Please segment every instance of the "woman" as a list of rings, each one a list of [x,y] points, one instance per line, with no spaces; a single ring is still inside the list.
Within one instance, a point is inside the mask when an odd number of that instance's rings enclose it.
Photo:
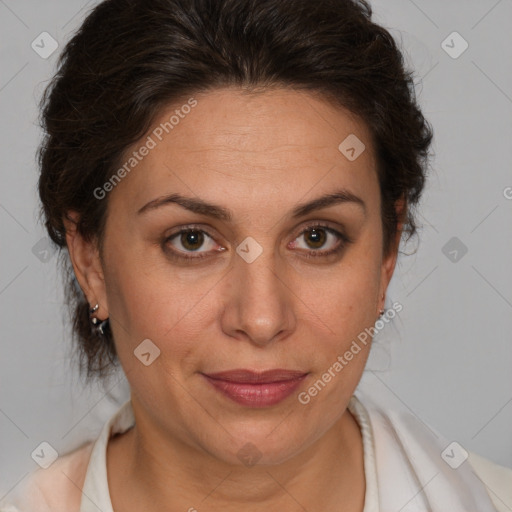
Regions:
[[[510,510],[512,472],[472,454],[467,462],[459,446],[448,446],[410,414],[386,410],[368,395],[355,392],[369,355],[373,325],[385,314],[386,289],[393,274],[402,234],[415,234],[413,210],[422,193],[432,132],[416,104],[410,75],[390,34],[372,21],[368,4],[346,0],[107,0],[95,8],[66,47],[44,101],[43,119],[47,137],[41,148],[39,188],[47,230],[55,244],[68,249],[73,326],[87,376],[105,376],[120,363],[130,385],[131,397],[107,423],[98,439],[58,459],[47,469],[35,471],[19,496],[1,510],[130,511],[282,510],[291,511],[483,511]]]

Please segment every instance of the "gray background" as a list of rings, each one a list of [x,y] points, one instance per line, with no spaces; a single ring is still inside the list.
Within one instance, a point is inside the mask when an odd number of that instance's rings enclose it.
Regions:
[[[435,132],[431,174],[420,212],[420,241],[416,255],[401,257],[388,294],[389,305],[398,300],[404,307],[396,321],[379,333],[362,384],[392,397],[447,438],[500,464],[512,467],[512,228],[512,126],[512,0],[444,1],[381,0],[373,2],[375,20],[388,28],[402,42],[408,63],[415,67],[419,101]],[[102,424],[128,395],[127,383],[119,375],[104,386],[84,387],[70,358],[69,327],[65,322],[65,308],[55,253],[47,252],[45,234],[37,219],[36,170],[35,151],[41,135],[37,125],[36,102],[55,68],[56,56],[94,2],[74,0],[58,1],[0,0],[0,136],[2,185],[0,195],[1,248],[0,307],[2,332],[0,367],[0,499],[37,466],[31,458],[32,451],[45,440],[61,454],[96,436]],[[58,50],[45,60],[30,47],[33,40],[45,30],[59,42]],[[455,30],[468,42],[469,48],[456,59],[447,54],[440,44]],[[459,41],[447,39],[454,52],[461,48]],[[403,249],[413,250],[416,242]]]

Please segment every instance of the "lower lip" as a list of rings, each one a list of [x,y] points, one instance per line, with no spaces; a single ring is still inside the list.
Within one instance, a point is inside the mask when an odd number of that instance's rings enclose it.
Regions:
[[[289,396],[300,386],[306,375],[290,380],[280,382],[266,383],[246,383],[226,381],[227,380],[214,379],[203,374],[203,375],[216,389],[235,402],[241,405],[255,408],[272,406],[280,402]]]

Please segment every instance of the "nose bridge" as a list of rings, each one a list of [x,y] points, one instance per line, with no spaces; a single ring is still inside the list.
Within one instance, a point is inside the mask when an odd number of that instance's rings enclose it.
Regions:
[[[247,296],[251,295],[254,300],[260,297],[265,297],[269,299],[279,293],[278,286],[280,281],[277,274],[275,256],[271,249],[266,249],[266,251],[257,257],[254,261],[248,262],[239,257],[236,265],[237,269],[236,273],[240,276],[240,280]]]
[[[234,266],[231,301],[229,307],[231,311],[229,330],[237,332],[239,337],[242,332],[254,343],[261,345],[269,343],[278,335],[290,329],[293,324],[292,300],[283,279],[279,275],[280,266],[274,248],[269,245],[264,246],[250,238],[244,240],[237,248],[237,253]]]

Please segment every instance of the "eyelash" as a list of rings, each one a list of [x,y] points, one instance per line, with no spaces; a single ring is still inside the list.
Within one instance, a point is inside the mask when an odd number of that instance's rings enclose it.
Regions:
[[[325,257],[339,253],[346,248],[347,245],[351,244],[353,240],[344,234],[322,223],[314,223],[305,227],[295,238],[297,238],[303,235],[307,232],[314,229],[322,229],[335,236],[341,241],[335,248],[326,251],[316,250],[310,250],[302,255],[307,258]],[[213,239],[213,236],[209,234],[206,230],[200,228],[194,225],[190,225],[167,237],[163,241],[163,245],[166,246],[168,242],[181,235],[184,233],[195,232],[201,232]],[[206,253],[196,253],[199,254],[205,254],[200,256],[189,256],[190,253],[170,249],[170,256],[175,259],[182,260],[200,260],[209,257]]]

